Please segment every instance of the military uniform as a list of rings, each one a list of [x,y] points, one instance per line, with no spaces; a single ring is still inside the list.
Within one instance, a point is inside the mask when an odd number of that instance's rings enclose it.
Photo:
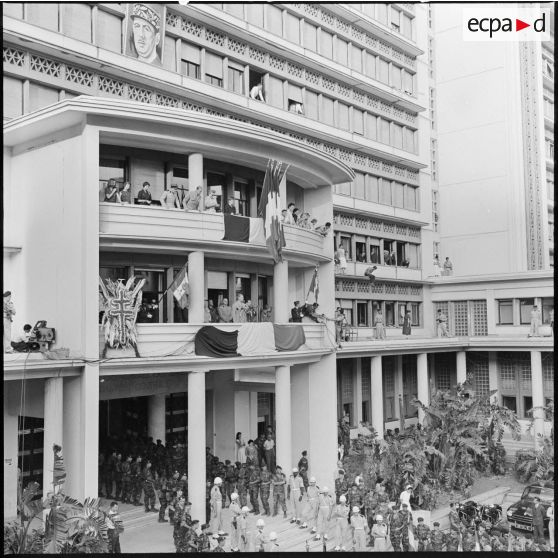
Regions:
[[[114,470],[115,492],[115,500],[122,500],[122,477],[123,479],[122,464],[123,466],[122,460],[117,457],[114,463]]]
[[[474,551],[476,543],[476,538],[474,534],[469,531],[466,531],[463,536],[462,544],[464,553],[465,552],[469,552]]]
[[[462,530],[462,524],[457,511],[458,510],[452,509],[449,514],[450,530],[450,532],[455,532],[460,533]]]
[[[302,478],[304,486],[304,487],[307,491],[309,484],[308,476],[309,462],[307,458],[303,456],[299,461],[298,464],[299,473]]]
[[[248,550],[248,536],[247,532],[248,524],[248,520],[246,514],[243,513],[237,517],[237,528],[239,540],[239,547],[240,551],[244,552]]]
[[[350,520],[351,527],[353,528],[353,533],[354,547],[357,552],[366,550],[366,525],[367,527],[366,519],[359,513],[353,513]]]
[[[430,549],[433,551],[442,551],[446,543],[445,535],[438,529],[432,529],[430,536]]]
[[[237,470],[234,464],[229,464],[226,468],[225,476],[224,479],[225,497],[228,497],[230,503],[231,500],[230,495],[236,491],[237,479]]]
[[[141,465],[141,461],[139,462],[137,461],[131,464],[131,471],[132,493],[132,498],[134,505],[141,505],[140,500],[142,488]]]
[[[335,507],[334,512],[334,516],[336,539],[337,546],[344,548],[344,544],[347,538],[348,524],[348,520],[350,509],[346,504],[339,503]]]
[[[271,515],[270,510],[270,504],[269,504],[271,485],[271,480],[272,476],[268,469],[265,471],[261,471],[260,476],[260,495],[262,503],[264,510],[264,515]]]
[[[222,529],[222,496],[220,488],[218,485],[214,485],[211,489],[210,493],[211,515],[211,527],[213,532],[216,533]]]
[[[258,500],[260,487],[260,473],[258,469],[254,469],[250,474],[249,481],[249,489],[250,499],[252,507],[252,511],[256,514],[260,513]]]
[[[235,550],[239,548],[239,542],[240,536],[238,524],[238,519],[241,514],[241,508],[238,503],[238,500],[231,502],[229,509],[231,513],[231,536],[230,541],[231,549],[235,549]]]
[[[409,552],[409,527],[412,523],[412,517],[411,513],[408,509],[404,509],[404,508],[398,511],[398,515],[402,518],[403,527],[402,532],[402,544],[403,552]]]
[[[430,536],[430,529],[423,521],[416,526],[415,531],[415,538],[417,542],[417,551],[426,551],[428,543]]]
[[[167,507],[168,503],[167,498],[167,481],[166,477],[163,473],[156,482],[156,486],[157,492],[159,499],[160,504],[159,513],[159,522],[165,522],[165,514]]]
[[[121,464],[122,480],[122,501],[125,503],[131,503],[132,499],[132,488],[131,465],[131,461],[127,460]]]
[[[336,502],[339,503],[339,497],[342,495],[347,495],[349,489],[348,484],[344,477],[345,476],[335,479],[335,484]]]
[[[283,511],[285,518],[286,516],[285,487],[286,485],[286,476],[281,471],[276,469],[276,472],[272,475],[273,497],[274,506],[273,509],[273,516],[277,515],[279,505]]]
[[[355,484],[350,489],[347,496],[347,500],[349,505],[351,509],[356,506],[362,509],[362,493]]]
[[[239,498],[241,507],[247,506],[247,488],[248,472],[246,468],[245,464],[243,464],[238,472],[237,483],[237,493],[239,494]]]
[[[143,481],[144,501],[145,511],[155,511],[155,488],[154,484],[155,480],[151,468],[146,468],[143,473]]]
[[[446,551],[449,552],[457,552],[459,547],[460,539],[459,533],[455,531],[450,531],[450,533],[448,537],[447,538],[446,547]]]
[[[377,496],[374,491],[370,490],[365,497],[364,502],[365,512],[369,528],[371,529],[374,522],[377,511],[378,505],[378,501]]]
[[[318,512],[319,490],[318,487],[314,484],[310,484],[307,489],[307,502],[303,514],[304,523],[309,525],[307,526],[312,526],[313,530],[315,531]]]
[[[331,495],[327,493],[319,494],[318,503],[317,526],[318,535],[327,536],[329,525],[330,520],[332,515],[334,503],[333,499]]]
[[[288,481],[288,495],[291,501],[293,510],[293,518],[300,522],[301,516],[301,502],[302,492],[301,492],[304,487],[303,480],[300,476],[294,476],[294,474],[291,474]]]
[[[107,499],[114,499],[113,492],[113,479],[114,469],[116,461],[116,456],[113,452],[105,461],[104,468],[104,472],[105,494]]]
[[[185,512],[185,502],[177,501],[174,507],[173,535],[173,538],[175,542],[175,546],[177,544],[177,540],[179,536],[181,524],[182,522],[183,516]]]

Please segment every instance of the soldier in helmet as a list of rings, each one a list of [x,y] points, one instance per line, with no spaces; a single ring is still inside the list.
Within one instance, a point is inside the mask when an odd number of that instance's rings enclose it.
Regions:
[[[293,517],[290,522],[300,524],[301,520],[301,505],[304,492],[305,491],[303,481],[299,474],[298,468],[292,468],[292,473],[289,478],[287,488],[287,498],[291,501],[293,510]]]
[[[256,528],[257,528],[254,539],[255,543],[255,552],[265,552],[265,547],[267,542],[268,542],[266,537],[264,533],[265,521],[261,518],[256,521]]]
[[[418,517],[417,524],[415,531],[415,538],[417,541],[417,551],[425,551],[428,545],[430,536],[430,529],[425,523],[423,517]]]
[[[310,477],[307,492],[307,502],[303,512],[304,521],[300,528],[302,529],[308,527],[309,523],[312,526],[311,531],[312,534],[316,533],[316,522],[318,511],[318,507],[319,489],[316,484],[316,477]]]
[[[250,510],[247,506],[242,506],[240,515],[237,518],[237,526],[239,542],[239,550],[243,552],[247,551],[248,547],[248,536],[247,532],[248,526],[248,514]]]
[[[377,514],[375,518],[375,522],[371,530],[371,539],[373,540],[374,552],[382,552],[386,551],[387,547],[388,528],[381,514]]]
[[[271,515],[270,510],[270,504],[269,504],[271,485],[271,474],[268,469],[264,462],[261,467],[260,480],[260,495],[262,503],[264,510],[264,515]]]
[[[433,528],[430,535],[430,542],[432,551],[442,551],[446,543],[445,536],[439,529],[440,525],[438,521],[433,523]]]
[[[350,509],[346,502],[346,496],[342,493],[339,498],[339,502],[335,507],[334,514],[336,538],[336,544],[335,551],[346,551],[345,544],[348,532],[348,521]]]
[[[231,552],[239,552],[239,533],[238,518],[241,514],[241,508],[239,504],[239,498],[237,493],[233,492],[231,495],[231,501],[230,508],[231,516]]]
[[[223,526],[222,521],[222,495],[221,490],[222,480],[220,477],[216,477],[212,488],[210,494],[211,518],[212,531],[215,533],[222,529]]]
[[[325,486],[320,492],[318,500],[317,519],[317,532],[315,540],[319,540],[322,536],[326,541],[328,538],[328,530],[333,511],[334,501],[332,497],[329,493],[329,488]]]
[[[283,511],[283,517],[286,518],[287,516],[287,511],[285,499],[285,495],[286,479],[285,475],[282,471],[282,469],[278,464],[272,477],[273,495],[274,508],[273,509],[273,515],[276,516],[278,512],[279,505]]]
[[[353,531],[353,545],[356,552],[362,551],[366,551],[366,537],[367,523],[365,518],[361,515],[359,506],[354,506],[352,509],[352,514],[350,519],[350,523]]]

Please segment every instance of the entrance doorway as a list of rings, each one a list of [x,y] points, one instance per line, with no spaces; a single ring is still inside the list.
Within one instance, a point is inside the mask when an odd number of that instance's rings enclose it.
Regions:
[[[147,436],[148,418],[148,397],[136,397],[134,398],[129,398],[106,400],[99,401],[99,443],[101,452],[113,450],[113,447],[103,447],[111,444],[111,440],[115,441],[120,440],[126,444],[131,443],[138,438]],[[120,449],[125,450],[122,446]]]
[[[266,433],[267,426],[271,426],[275,433],[275,394],[273,393],[258,392],[257,397],[258,405],[257,403],[258,410],[257,414],[258,418],[257,431],[259,436]]]
[[[154,270],[135,268],[134,273],[137,277],[146,279],[142,292],[142,304],[138,313],[137,320],[138,323],[165,323],[168,321],[167,310],[167,305],[159,301],[166,289],[166,282],[165,271],[160,269]]]
[[[22,487],[24,488],[31,482],[37,482],[44,490],[43,483],[43,462],[44,440],[44,418],[18,416],[18,467],[21,472]]]

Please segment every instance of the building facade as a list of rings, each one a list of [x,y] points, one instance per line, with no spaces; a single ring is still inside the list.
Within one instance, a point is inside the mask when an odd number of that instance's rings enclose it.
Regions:
[[[62,444],[68,471],[67,492],[75,497],[98,496],[98,447],[113,435],[140,434],[167,441],[185,435],[188,446],[188,488],[195,518],[205,511],[205,447],[223,459],[234,460],[236,432],[253,439],[269,424],[276,431],[278,463],[285,469],[295,465],[302,450],[308,449],[312,475],[331,484],[337,457],[337,420],[346,415],[352,427],[368,421],[382,437],[385,429],[420,419],[410,399],[428,402],[431,393],[469,378],[478,391],[497,390],[496,397],[523,417],[553,394],[552,338],[528,337],[530,309],[538,303],[548,324],[554,300],[549,243],[544,244],[544,265],[524,266],[494,268],[470,258],[474,248],[453,244],[454,208],[443,196],[455,196],[441,162],[447,149],[442,126],[456,116],[435,102],[439,91],[436,18],[429,6],[414,4],[208,4],[180,5],[104,4],[4,4],[4,285],[12,291],[16,312],[13,329],[43,318],[56,330],[56,346],[69,349],[69,357],[49,360],[36,355],[6,355],[4,376],[5,472],[5,515],[15,515],[17,466],[25,479],[49,479],[51,444]],[[323,324],[303,323],[307,343],[296,351],[219,359],[195,356],[192,339],[205,322],[205,304],[243,296],[260,309],[270,304],[274,324],[287,324],[293,300],[305,301],[317,265],[320,312],[330,319]],[[221,211],[230,198],[239,214],[255,219],[268,158],[289,164],[279,192],[284,208],[290,202],[335,229],[325,238],[313,231],[286,224],[284,262],[274,264],[263,240],[247,243],[226,240],[223,213],[206,211],[206,197],[212,190]],[[111,351],[102,359],[103,339],[99,326],[98,279],[126,279],[134,275],[144,279],[144,309],[138,324],[139,359],[131,352]],[[175,184],[182,197],[202,187],[199,212],[166,207],[158,201]],[[181,311],[172,297],[172,282],[187,261],[190,290],[190,308]],[[348,338],[338,350],[332,318],[341,306],[350,325]],[[131,184],[130,199],[117,204],[106,198],[108,181]],[[451,255],[455,275],[435,278],[432,258]],[[151,24],[152,42],[135,34],[132,24],[142,10]],[[451,338],[436,337],[436,310],[447,313]],[[374,340],[374,325],[381,310],[388,332],[385,340]],[[138,203],[143,182],[149,182],[153,203],[149,208]],[[412,337],[402,337],[400,328],[406,311],[411,312]],[[341,246],[346,251],[347,267],[335,264]],[[373,285],[363,273],[372,265],[377,266]],[[545,430],[543,415],[537,414],[536,432]],[[235,331],[238,324],[221,324],[220,329]]]

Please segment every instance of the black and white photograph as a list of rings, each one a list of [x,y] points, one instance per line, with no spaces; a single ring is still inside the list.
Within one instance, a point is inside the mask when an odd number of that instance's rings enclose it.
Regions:
[[[364,552],[554,552],[554,94],[555,2],[173,2],[3,2],[3,294],[4,554],[122,554]]]

